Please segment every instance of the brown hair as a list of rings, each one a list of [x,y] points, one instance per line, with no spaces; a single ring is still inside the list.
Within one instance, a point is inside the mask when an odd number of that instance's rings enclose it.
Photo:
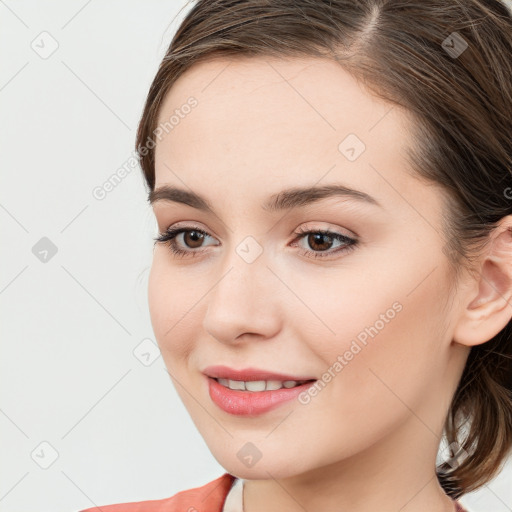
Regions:
[[[180,24],[152,82],[137,133],[136,148],[149,191],[153,191],[155,184],[154,136],[163,99],[177,78],[194,64],[209,58],[242,56],[315,57],[334,59],[377,96],[412,113],[414,126],[408,155],[415,175],[440,185],[447,198],[444,232],[446,254],[457,276],[463,259],[469,268],[501,218],[512,212],[512,16],[505,5],[497,0],[199,0]],[[472,347],[444,425],[447,443],[464,451],[467,458],[460,463],[444,462],[437,467],[437,476],[445,492],[454,499],[487,483],[499,473],[512,446],[512,320],[500,333],[485,343]]]

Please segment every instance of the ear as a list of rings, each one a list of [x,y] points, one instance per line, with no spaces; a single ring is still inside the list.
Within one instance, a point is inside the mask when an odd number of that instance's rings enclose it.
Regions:
[[[490,235],[486,248],[478,263],[477,272],[464,298],[463,311],[456,325],[453,335],[453,340],[460,344],[470,346],[478,345],[490,340],[497,334],[510,322],[512,315],[512,214],[503,218]]]

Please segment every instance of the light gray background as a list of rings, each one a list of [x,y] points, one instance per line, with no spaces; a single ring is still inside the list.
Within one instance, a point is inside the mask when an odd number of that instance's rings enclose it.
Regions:
[[[0,0],[1,32],[0,102],[2,119],[0,137],[2,166],[0,204],[2,237],[0,293],[2,337],[0,423],[1,446],[0,483],[0,511],[71,512],[96,505],[164,498],[215,479],[225,471],[214,459],[178,397],[155,345],[147,304],[147,282],[156,224],[147,202],[140,168],[127,166],[133,151],[135,133],[147,90],[175,30],[189,6],[172,22],[185,1],[72,0],[47,2]],[[473,512],[510,512],[512,508],[512,462],[488,487],[460,500]],[[126,164],[130,173],[100,201],[92,193]]]

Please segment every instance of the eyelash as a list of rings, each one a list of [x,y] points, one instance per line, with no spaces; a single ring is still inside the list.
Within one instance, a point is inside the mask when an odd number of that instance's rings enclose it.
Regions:
[[[310,234],[321,234],[326,235],[335,240],[345,243],[345,246],[329,252],[325,251],[300,250],[305,256],[316,258],[326,258],[332,254],[345,253],[352,251],[358,245],[359,241],[342,234],[326,230],[308,230],[300,228],[293,234],[297,235],[294,242]],[[169,246],[172,253],[177,257],[186,257],[190,255],[193,257],[202,251],[192,250],[184,250],[177,247],[175,239],[179,234],[193,231],[205,236],[210,236],[206,231],[196,227],[181,228],[169,229],[165,232],[154,238],[155,243],[162,243]]]

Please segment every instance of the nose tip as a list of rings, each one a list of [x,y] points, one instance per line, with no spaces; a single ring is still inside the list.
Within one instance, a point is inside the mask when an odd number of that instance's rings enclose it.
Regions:
[[[241,336],[248,334],[265,338],[272,337],[279,328],[279,309],[274,301],[277,297],[268,280],[273,280],[276,286],[275,278],[266,266],[257,264],[258,257],[248,264],[241,255],[241,260],[236,261],[215,284],[205,298],[207,305],[203,324],[205,331],[218,341],[227,342],[240,341]],[[249,250],[243,255],[255,256],[253,241],[248,241],[240,248]]]

